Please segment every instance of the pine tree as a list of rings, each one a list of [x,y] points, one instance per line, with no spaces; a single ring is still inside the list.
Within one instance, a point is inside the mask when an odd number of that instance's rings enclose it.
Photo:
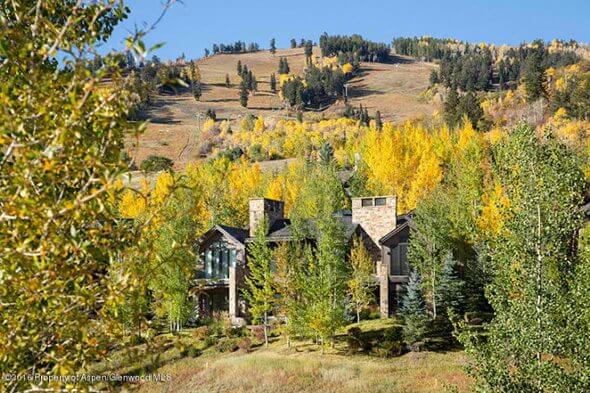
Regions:
[[[256,228],[254,241],[248,245],[248,268],[249,272],[245,279],[245,287],[243,292],[244,298],[248,301],[250,313],[255,321],[262,321],[264,329],[265,346],[268,346],[268,317],[274,309],[276,304],[276,293],[274,287],[274,281],[272,267],[272,262],[273,254],[267,242],[266,235],[268,229],[268,225],[266,219]]]
[[[453,127],[459,123],[460,119],[460,115],[458,115],[459,97],[456,89],[451,88],[446,100],[443,105],[443,114],[445,121],[449,126]]]
[[[253,74],[251,70],[250,69],[246,75],[246,82],[248,90],[253,91],[254,91],[254,87],[255,79]]]
[[[202,94],[201,82],[197,82],[193,84],[192,89],[192,94],[196,101],[200,101]]]
[[[320,162],[324,165],[329,165],[333,162],[334,156],[334,149],[332,145],[328,142],[324,142],[321,146],[319,150],[319,154]]]
[[[311,60],[313,53],[313,44],[311,40],[307,40],[305,44],[305,48],[304,53],[305,53],[306,61],[307,64],[311,64]]]
[[[380,111],[376,111],[375,117],[375,121],[376,129],[378,130],[382,130],[383,125],[381,117]]]
[[[293,37],[290,41],[290,45],[291,49],[295,49],[297,46],[297,42]]]
[[[251,90],[253,93],[257,91],[258,87],[258,82],[255,76],[253,75],[252,74],[251,83]]]
[[[464,301],[463,296],[463,283],[457,276],[455,269],[457,263],[452,254],[448,251],[444,258],[438,280],[439,282],[437,296],[438,298],[437,303],[440,314],[447,313],[450,309],[454,312],[461,310]]]
[[[412,270],[406,288],[406,292],[402,298],[402,304],[400,308],[400,313],[404,318],[403,334],[405,342],[409,345],[416,343],[422,339],[427,330],[428,318],[425,311],[424,301],[422,295],[422,286],[420,276],[417,270]]]
[[[242,76],[243,67],[242,66],[241,60],[238,60],[237,65],[237,74],[238,76]]]
[[[270,88],[273,93],[276,93],[277,89],[276,78],[274,72],[270,77]]]
[[[241,106],[246,108],[248,104],[248,98],[249,92],[248,87],[245,81],[243,79],[240,85],[240,93],[239,91],[240,104]]]
[[[373,282],[374,264],[360,238],[354,239],[350,255],[351,276],[348,282],[348,295],[356,313],[357,324],[360,322],[360,312],[371,304],[374,299],[373,290]]]
[[[226,74],[225,80],[225,84],[226,88],[230,88],[231,87],[231,83],[229,74]]]
[[[275,38],[272,38],[270,42],[270,53],[274,55],[276,52],[276,43]]]

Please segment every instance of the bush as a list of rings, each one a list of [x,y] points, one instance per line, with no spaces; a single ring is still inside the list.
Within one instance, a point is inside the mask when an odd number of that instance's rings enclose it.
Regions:
[[[217,338],[216,338],[212,336],[209,336],[204,339],[204,344],[206,348],[209,347],[216,345],[218,342]]]
[[[193,346],[191,346],[187,348],[187,351],[186,356],[193,358],[200,356],[202,352],[197,348]]]
[[[233,352],[238,349],[238,345],[236,340],[232,338],[222,338],[217,342],[216,347],[217,351],[220,352]]]
[[[230,326],[224,328],[224,335],[227,337],[232,338],[239,337],[243,336],[243,329],[239,327]]]
[[[211,109],[207,109],[206,114],[206,116],[215,121],[216,121],[216,113],[215,111]]]
[[[238,342],[238,346],[240,350],[247,353],[250,352],[250,351],[252,347],[252,341],[250,338],[246,337],[245,337]]]
[[[143,171],[155,171],[170,170],[173,165],[173,160],[162,156],[151,155],[140,163],[140,169]]]
[[[260,325],[256,325],[258,326],[254,326],[251,328],[251,332],[254,337],[257,341],[264,341],[265,339],[264,330],[264,326]]]
[[[203,326],[196,328],[193,333],[193,334],[196,339],[203,340],[210,336],[211,334],[211,329],[207,326]]]
[[[353,326],[348,329],[347,334],[347,345],[350,352],[367,351],[371,350],[373,343],[374,339],[376,338],[374,334],[369,332],[363,332],[359,327]]]
[[[146,342],[146,340],[144,337],[136,335],[133,335],[130,339],[130,345],[132,345],[133,346],[142,344]]]
[[[230,161],[235,161],[240,158],[244,154],[243,150],[239,147],[236,147],[232,148],[221,151],[217,154],[217,158],[226,158]]]

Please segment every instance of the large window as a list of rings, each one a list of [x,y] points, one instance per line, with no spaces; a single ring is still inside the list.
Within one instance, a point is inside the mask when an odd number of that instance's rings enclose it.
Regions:
[[[229,266],[235,266],[236,258],[236,250],[228,247],[227,243],[220,241],[217,242],[213,243],[206,249],[204,254],[205,264],[205,278],[210,279],[225,279],[229,278]]]
[[[391,257],[390,274],[396,276],[404,276],[409,275],[409,266],[407,256],[408,243],[399,243],[398,245],[391,249]]]

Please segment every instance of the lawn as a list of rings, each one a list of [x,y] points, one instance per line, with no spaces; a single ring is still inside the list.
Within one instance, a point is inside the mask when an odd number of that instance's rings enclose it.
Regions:
[[[219,355],[205,355],[192,359],[182,359],[159,368],[156,372],[171,375],[171,383],[146,383],[140,388],[141,392],[307,392],[439,392],[456,388],[460,393],[470,391],[470,381],[461,369],[466,361],[464,354],[459,352],[435,353],[431,352],[409,353],[397,358],[383,359],[366,356],[348,356],[327,353],[321,356],[318,351],[312,351],[292,349],[288,350],[283,342],[266,349],[260,349],[250,353],[235,353]]]
[[[121,353],[115,354],[110,362],[94,369],[95,372],[104,373],[113,371],[119,374],[135,375],[143,373],[158,374],[171,377],[169,382],[147,382],[134,386],[141,392],[354,392],[431,392],[452,391],[465,392],[470,391],[471,381],[465,374],[463,369],[468,359],[460,350],[441,352],[410,352],[398,357],[384,358],[366,354],[350,355],[344,339],[340,339],[333,348],[328,348],[323,355],[317,346],[310,342],[294,341],[289,349],[285,338],[275,337],[268,348],[256,345],[248,352],[242,350],[220,353],[214,346],[208,347],[203,340],[195,339],[193,331],[188,330],[180,336],[163,335],[154,340],[158,345],[148,347],[141,345],[133,348],[128,358]],[[368,334],[373,334],[396,325],[394,319],[362,321],[360,325],[352,324]],[[186,347],[199,348],[197,352],[187,353]],[[344,330],[339,336],[345,337]]]

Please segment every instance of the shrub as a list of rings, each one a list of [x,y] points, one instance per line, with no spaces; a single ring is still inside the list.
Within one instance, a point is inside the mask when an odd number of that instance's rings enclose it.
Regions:
[[[218,311],[213,313],[209,327],[211,330],[212,334],[220,335],[225,334],[226,330],[232,327],[231,320],[228,312]]]
[[[204,339],[204,344],[206,348],[209,347],[216,345],[218,341],[214,336],[209,336]]]
[[[262,325],[258,325],[251,327],[251,333],[254,338],[258,341],[264,341],[265,339],[264,330],[264,326]],[[268,331],[269,337],[272,335],[273,331],[272,326],[268,326]]]
[[[207,109],[206,114],[206,116],[213,120],[214,121],[216,121],[216,113],[215,111],[211,109]]]
[[[250,149],[249,150],[248,155],[251,161],[257,162],[258,161],[263,161],[267,158],[265,153],[264,152],[262,147],[261,144],[256,143],[256,144],[251,145]]]
[[[235,147],[221,151],[217,154],[217,158],[226,158],[230,161],[235,161],[240,158],[244,154],[243,150],[239,147]]]
[[[168,170],[172,168],[174,161],[166,157],[154,155],[151,155],[140,163],[140,169],[143,171],[157,171]]]
[[[245,337],[238,342],[238,346],[240,350],[246,352],[246,353],[250,352],[250,351],[252,347],[252,341],[250,338],[246,337]]]
[[[236,340],[232,338],[222,338],[217,342],[216,347],[217,351],[220,352],[232,352],[238,349],[238,345]]]
[[[200,356],[202,352],[197,348],[195,346],[191,346],[187,348],[187,351],[186,356],[194,358]]]
[[[205,339],[211,335],[211,329],[207,326],[203,326],[196,328],[193,333],[194,337],[200,340],[204,340]]]
[[[130,339],[130,345],[132,345],[133,346],[142,344],[146,342],[145,338],[141,336],[135,335],[133,335]]]
[[[399,341],[403,340],[403,328],[400,326],[395,326],[393,327],[385,330],[383,337],[384,341]]]
[[[238,327],[230,326],[224,328],[224,335],[229,338],[240,337],[243,335],[243,329]]]
[[[354,326],[349,328],[347,332],[348,333],[347,340],[347,345],[350,352],[357,352],[361,350],[364,351],[369,351],[373,346],[372,342],[374,337],[370,334],[365,333],[358,327]]]

